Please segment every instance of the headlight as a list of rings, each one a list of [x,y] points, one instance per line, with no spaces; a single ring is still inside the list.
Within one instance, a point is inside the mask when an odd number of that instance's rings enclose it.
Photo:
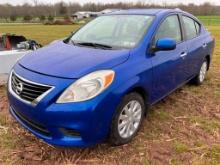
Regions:
[[[57,103],[58,103],[79,102],[84,101],[91,99],[95,97],[105,90],[113,81],[115,73],[111,70],[103,70],[99,71],[93,72],[81,78],[68,87],[61,95],[57,101]]]

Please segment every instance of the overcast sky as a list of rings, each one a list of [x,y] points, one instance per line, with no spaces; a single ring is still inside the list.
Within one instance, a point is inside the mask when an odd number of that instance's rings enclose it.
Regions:
[[[169,4],[178,3],[185,3],[185,4],[189,3],[200,4],[208,1],[209,2],[215,5],[220,5],[220,0],[106,0],[108,1],[104,0],[38,0],[39,2],[46,3],[51,3],[51,4],[62,1],[65,2],[78,2],[82,4],[85,3],[89,2],[102,3],[107,3],[122,2],[138,2],[140,1],[145,2],[158,3],[156,4],[165,2]],[[34,1],[32,0],[0,0],[0,4],[8,3],[16,5],[18,4],[22,4],[26,2],[31,3]]]

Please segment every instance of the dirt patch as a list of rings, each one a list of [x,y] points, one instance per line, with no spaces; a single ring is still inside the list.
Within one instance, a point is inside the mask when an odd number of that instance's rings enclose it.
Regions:
[[[0,86],[4,86],[5,85],[7,81],[8,75],[2,74],[0,74]]]
[[[84,149],[78,149],[74,148],[70,149],[56,148],[45,143],[36,138],[25,130],[12,119],[9,114],[8,109],[6,93],[6,87],[0,87],[0,132],[1,136],[0,141],[0,148],[2,152],[0,154],[0,164],[16,163],[19,164],[37,164],[40,162],[44,164],[59,163],[66,164],[70,163],[77,164],[129,164],[133,163],[138,164],[189,164],[205,162],[207,163],[218,164],[220,160],[217,148],[219,147],[220,141],[220,136],[219,107],[218,100],[213,100],[212,89],[207,88],[207,84],[211,82],[206,82],[202,87],[195,87],[188,85],[180,89],[151,108],[149,115],[145,120],[138,136],[130,143],[126,145],[118,147],[112,147],[107,144],[100,144],[90,148]],[[205,97],[199,93],[194,93],[195,88],[206,92],[211,96]]]

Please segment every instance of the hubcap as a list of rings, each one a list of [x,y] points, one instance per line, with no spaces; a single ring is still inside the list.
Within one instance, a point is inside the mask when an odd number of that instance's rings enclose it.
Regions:
[[[138,128],[139,127],[142,115],[142,109],[141,105],[138,101],[134,100],[132,101],[131,101],[126,105],[124,107],[119,117],[118,122],[118,129],[119,135],[123,138],[128,138],[132,136],[136,131]]]
[[[207,70],[207,62],[204,62],[201,67],[200,71],[200,75],[199,76],[200,82],[203,82],[205,78]]]

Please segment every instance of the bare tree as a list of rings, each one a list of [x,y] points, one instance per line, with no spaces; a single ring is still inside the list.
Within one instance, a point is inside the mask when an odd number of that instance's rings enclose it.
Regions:
[[[35,5],[33,6],[38,6],[39,2],[38,0],[32,0],[32,3]]]
[[[8,19],[10,15],[10,5],[8,4],[4,5],[1,5],[0,8],[0,17],[4,19],[5,19],[6,22],[8,22]]]
[[[115,3],[87,3],[83,5],[81,5],[78,3],[72,3],[74,2],[68,3],[61,2],[51,5],[53,4],[43,4],[38,0],[31,0],[32,4],[33,5],[26,3],[22,5],[13,6],[8,4],[2,5],[0,5],[0,17],[8,21],[10,16],[22,17],[27,16],[36,17],[40,18],[41,15],[48,17],[49,15],[54,17],[59,16],[69,16],[75,12],[78,11],[100,11],[104,9],[111,8],[121,8],[119,9],[138,8],[177,8],[177,7],[181,9],[189,12],[195,15],[205,15],[220,14],[220,7],[213,6],[211,3],[205,3],[201,5],[190,4],[186,5],[181,3],[177,5],[169,5],[165,3],[159,4],[154,4],[152,0],[140,0],[139,2],[135,3],[121,3],[123,2]]]

